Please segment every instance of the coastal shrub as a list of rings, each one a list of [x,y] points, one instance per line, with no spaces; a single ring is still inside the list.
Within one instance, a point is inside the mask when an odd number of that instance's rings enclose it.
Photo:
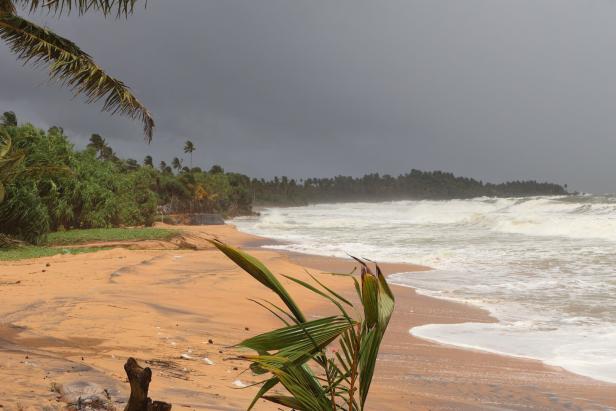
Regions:
[[[37,244],[44,240],[45,236],[49,230],[49,217],[46,209],[39,196],[35,185],[31,184],[17,185],[14,184],[7,187],[5,200],[0,203],[0,220],[2,223],[1,232],[33,244]]]
[[[363,261],[356,259],[361,266],[361,278],[347,275],[354,282],[358,298],[362,307],[361,314],[349,315],[350,308],[355,311],[354,304],[325,285],[312,275],[313,285],[290,275],[284,277],[318,295],[336,307],[340,314],[315,320],[308,320],[294,300],[274,275],[256,258],[216,240],[210,242],[259,282],[271,290],[282,300],[287,309],[270,302],[254,301],[277,317],[285,326],[242,341],[238,346],[255,351],[254,355],[243,355],[238,358],[249,362],[252,373],[267,376],[248,409],[252,408],[260,398],[290,409],[311,411],[364,410],[375,368],[379,348],[395,306],[394,296],[377,264],[375,274]],[[286,389],[288,395],[273,395],[268,393],[279,384]],[[340,349],[329,349],[332,345]]]

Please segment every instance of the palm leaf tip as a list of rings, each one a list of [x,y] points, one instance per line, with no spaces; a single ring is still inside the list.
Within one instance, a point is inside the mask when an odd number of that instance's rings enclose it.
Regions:
[[[287,291],[278,280],[263,263],[254,257],[230,246],[217,239],[208,239],[209,242],[233,261],[241,268],[255,279],[277,294],[291,312],[297,322],[306,322],[305,316]]]

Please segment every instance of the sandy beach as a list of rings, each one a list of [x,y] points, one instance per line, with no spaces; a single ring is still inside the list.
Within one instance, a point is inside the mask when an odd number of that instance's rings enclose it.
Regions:
[[[154,370],[150,397],[172,403],[175,409],[214,410],[245,410],[257,389],[240,387],[260,381],[245,370],[246,364],[229,358],[237,351],[229,347],[247,337],[279,325],[276,319],[246,298],[273,298],[272,294],[203,240],[212,236],[248,250],[278,274],[292,274],[302,279],[304,266],[346,296],[354,296],[353,285],[347,279],[320,273],[350,271],[354,265],[347,260],[281,252],[257,248],[263,240],[226,226],[183,227],[186,242],[196,246],[197,250],[175,249],[175,244],[152,241],[140,244],[119,244],[113,249],[90,254],[65,255],[13,262],[0,262],[0,407],[5,410],[63,409],[74,397],[71,393],[106,391],[109,403],[122,410],[129,391],[122,365],[130,355]],[[413,338],[408,329],[421,324],[495,321],[485,311],[469,306],[417,295],[412,288],[394,287],[398,304],[379,358],[369,410],[616,410],[616,387],[534,361],[454,348]],[[308,291],[283,280],[296,300],[314,318],[334,311]],[[422,266],[383,264],[386,273],[425,270]],[[276,410],[274,406],[262,401],[255,409]]]

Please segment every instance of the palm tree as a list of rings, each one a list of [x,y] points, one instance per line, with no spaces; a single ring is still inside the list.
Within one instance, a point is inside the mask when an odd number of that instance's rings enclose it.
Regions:
[[[178,171],[182,169],[182,163],[183,161],[177,157],[175,157],[172,161],[172,167]]]
[[[6,111],[8,112],[4,112],[0,120],[0,124],[4,126],[16,126],[18,125],[17,118],[14,112],[12,111]]]
[[[103,137],[98,134],[92,134],[89,140],[90,141],[87,146],[87,148],[92,149],[97,153],[101,153],[107,145],[106,141]]]
[[[186,142],[184,148],[184,153],[186,153],[190,154],[190,164],[191,170],[193,166],[192,159],[192,154],[196,149],[196,148],[193,143],[189,140],[187,141]]]
[[[94,61],[92,57],[83,51],[73,42],[56,34],[47,28],[39,26],[17,15],[17,7],[21,7],[33,12],[41,10],[52,12],[59,16],[73,11],[81,15],[90,12],[97,12],[107,16],[111,14],[126,16],[132,13],[137,0],[0,0],[0,38],[6,42],[13,53],[23,62],[38,66],[43,64],[48,66],[51,79],[57,80],[63,85],[68,87],[76,94],[84,94],[88,103],[104,100],[102,110],[114,114],[118,113],[143,122],[146,141],[151,141],[155,124],[151,114],[123,82],[110,76]]]
[[[153,169],[153,160],[152,156],[148,155],[144,158],[143,163],[146,166],[152,167]]]

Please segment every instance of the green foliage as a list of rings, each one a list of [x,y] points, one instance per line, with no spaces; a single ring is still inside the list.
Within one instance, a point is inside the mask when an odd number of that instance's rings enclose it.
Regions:
[[[73,42],[56,34],[47,28],[39,26],[17,15],[15,3],[34,11],[44,9],[55,12],[59,15],[74,9],[81,13],[96,11],[106,16],[116,9],[118,14],[128,15],[132,12],[135,0],[106,1],[102,0],[57,0],[51,1],[29,0],[0,0],[0,38],[6,42],[11,50],[22,62],[36,66],[45,65],[49,67],[49,77],[70,88],[74,93],[86,96],[88,103],[103,100],[103,110],[113,114],[118,113],[139,120],[143,123],[146,140],[151,141],[154,127],[154,121],[150,113],[123,82],[110,76],[96,64],[92,57],[83,51]]]
[[[0,204],[4,199],[6,190],[5,185],[10,181],[15,178],[19,171],[24,159],[23,153],[13,150],[12,143],[12,139],[4,129],[0,129]]]
[[[85,228],[105,228],[123,226],[150,226],[155,222],[159,206],[166,206],[165,211],[178,213],[191,212],[219,213],[230,215],[251,212],[250,180],[247,176],[231,173],[207,173],[196,167],[191,169],[181,168],[181,161],[176,159],[176,174],[163,162],[160,171],[152,167],[153,158],[146,156],[146,166],[142,166],[134,159],[120,159],[102,136],[93,133],[85,150],[77,152],[60,127],[52,127],[46,132],[27,124],[19,126],[0,126],[0,199],[6,190],[7,201],[0,205],[0,232],[33,243],[42,242],[48,231]]]
[[[294,277],[285,277],[326,299],[340,311],[340,315],[308,321],[294,300],[273,274],[256,258],[216,240],[210,242],[259,282],[274,292],[284,304],[286,310],[270,302],[256,302],[277,316],[287,326],[243,340],[238,346],[256,351],[255,355],[244,355],[239,358],[251,362],[250,369],[257,374],[268,374],[269,378],[264,380],[249,409],[261,398],[291,409],[311,411],[364,410],[375,369],[379,348],[394,309],[395,299],[378,265],[374,274],[362,260],[356,259],[361,266],[361,279],[348,275],[355,283],[358,298],[363,308],[363,315],[352,318],[344,307],[354,308],[352,303],[323,284],[316,277],[311,276],[317,285],[312,285]],[[290,395],[266,395],[278,383],[284,387]],[[340,350],[327,350],[330,345],[338,346]]]
[[[6,195],[5,199],[0,205],[0,231],[5,234],[15,237],[33,244],[37,244],[44,240],[45,235],[48,233],[50,225],[50,219],[47,209],[39,195],[36,184],[32,182],[28,182],[21,184],[11,184],[7,186]]]
[[[0,119],[0,124],[7,127],[12,126],[17,126],[18,122],[17,123],[17,118],[14,112],[10,111],[6,112],[5,111]]]

